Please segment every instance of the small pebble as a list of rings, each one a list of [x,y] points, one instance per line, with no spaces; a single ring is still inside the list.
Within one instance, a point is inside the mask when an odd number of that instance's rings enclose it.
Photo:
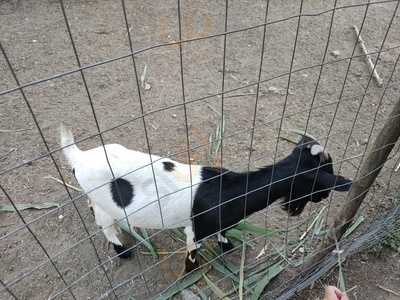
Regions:
[[[280,93],[280,89],[276,87],[272,86],[268,88],[268,91],[274,93],[279,94]]]
[[[38,41],[34,39],[34,40],[31,41],[34,43],[36,43]]]
[[[331,51],[331,55],[335,57],[335,58],[339,56],[340,54],[341,53],[337,50],[333,50],[335,51]]]
[[[145,85],[144,89],[146,90],[150,90],[151,89],[151,85],[147,83],[145,83]]]
[[[363,139],[361,143],[362,145],[366,145],[368,143],[368,139],[366,138],[364,139]]]
[[[175,118],[178,116],[176,114],[172,114],[172,117]]]
[[[34,164],[32,163],[34,162],[30,161],[23,160],[23,163],[29,166],[32,166]]]
[[[58,217],[59,220],[63,220],[64,217],[61,213]]]

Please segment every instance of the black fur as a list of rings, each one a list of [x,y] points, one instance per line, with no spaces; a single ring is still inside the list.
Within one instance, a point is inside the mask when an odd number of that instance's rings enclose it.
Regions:
[[[113,247],[116,252],[120,258],[124,259],[128,259],[128,258],[132,257],[132,250],[128,250],[128,248],[114,244],[113,243]]]
[[[219,246],[223,253],[231,251],[234,247],[234,246],[229,240],[228,243],[220,242],[218,242]]]
[[[162,162],[164,166],[164,170],[170,172],[172,172],[175,168],[175,164],[171,162],[167,161],[163,161],[165,162]]]
[[[243,218],[263,209],[278,199],[283,197],[283,207],[293,216],[298,215],[302,212],[308,201],[319,202],[323,199],[328,197],[332,189],[343,191],[350,189],[351,181],[341,176],[334,176],[331,157],[325,158],[319,169],[312,170],[320,165],[321,155],[311,155],[310,148],[305,145],[316,141],[303,138],[289,156],[275,164],[273,172],[273,166],[267,166],[257,171],[249,173],[247,202],[245,212],[246,173],[229,172],[223,168],[222,174],[220,168],[203,167],[201,173],[202,181],[195,195],[192,212],[195,232],[195,240],[199,241],[218,232],[222,228],[228,228],[239,222]],[[221,201],[222,205],[218,206],[219,200],[221,177],[222,176]],[[300,157],[300,162],[296,173],[297,162]],[[292,180],[293,184],[290,200],[290,195]],[[274,182],[271,186],[267,186],[270,182]],[[316,177],[315,186],[313,190],[315,176]],[[221,218],[219,214],[219,208],[221,212]]]
[[[121,178],[118,178],[111,182],[111,191],[113,200],[120,208],[124,208],[128,206],[132,201],[134,196],[134,189],[130,182],[126,180]]]

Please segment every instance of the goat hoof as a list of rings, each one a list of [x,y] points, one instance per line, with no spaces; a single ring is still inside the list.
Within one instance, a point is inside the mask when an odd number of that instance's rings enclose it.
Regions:
[[[189,273],[197,269],[200,265],[198,261],[197,260],[193,263],[190,261],[186,261],[185,266],[185,273]]]
[[[223,253],[229,252],[234,249],[234,245],[230,242],[228,240],[228,243],[218,242],[219,246]]]
[[[118,245],[114,244],[113,245],[114,249],[116,252],[119,258],[123,259],[127,259],[131,257],[132,257],[132,250],[123,246]]]
[[[189,254],[186,258],[185,263],[185,273],[189,273],[194,270],[198,268],[199,268],[200,265],[198,260],[196,259],[192,260],[191,258],[190,260],[190,256]]]

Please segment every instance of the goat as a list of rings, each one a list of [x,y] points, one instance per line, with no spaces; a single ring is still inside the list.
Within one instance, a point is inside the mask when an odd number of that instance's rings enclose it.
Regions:
[[[304,135],[294,149],[286,158],[272,165],[260,168],[256,171],[241,173],[233,172],[226,169],[185,164],[157,156],[134,151],[117,144],[110,144],[85,151],[80,150],[76,145],[71,131],[61,127],[61,144],[64,154],[72,168],[76,179],[87,195],[97,224],[101,227],[106,238],[112,243],[117,254],[122,258],[130,257],[130,251],[119,239],[120,230],[117,223],[126,218],[130,226],[153,229],[169,229],[183,227],[186,235],[187,251],[184,269],[188,272],[198,267],[196,252],[204,238],[217,234],[222,251],[230,251],[234,246],[225,236],[226,231],[244,218],[266,207],[281,198],[283,207],[292,216],[300,215],[308,202],[319,202],[329,196],[331,190],[348,191],[353,181],[334,174],[331,157],[316,140]]]

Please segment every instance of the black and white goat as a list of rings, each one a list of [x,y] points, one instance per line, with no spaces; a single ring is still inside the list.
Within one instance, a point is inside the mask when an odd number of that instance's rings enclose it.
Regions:
[[[191,165],[192,188],[190,188],[190,166],[152,154],[153,168],[148,154],[130,150],[118,144],[105,145],[108,161],[102,146],[84,152],[75,145],[72,133],[61,127],[61,144],[64,153],[72,168],[77,181],[89,197],[90,205],[93,209],[97,225],[101,226],[106,237],[113,245],[120,257],[129,257],[130,253],[127,247],[123,245],[119,237],[120,231],[117,223],[127,215],[130,226],[154,229],[169,229],[183,227],[186,235],[188,252],[185,264],[186,272],[198,267],[196,259],[196,251],[200,246],[203,239],[217,233],[219,243],[224,251],[230,250],[233,246],[225,237],[226,230],[239,222],[243,218],[263,209],[278,199],[282,199],[283,207],[292,216],[299,215],[309,201],[318,202],[329,196],[331,190],[348,191],[353,181],[334,174],[331,157],[318,142],[304,135],[289,156],[272,166],[267,166],[249,173],[238,173],[218,168]]]

